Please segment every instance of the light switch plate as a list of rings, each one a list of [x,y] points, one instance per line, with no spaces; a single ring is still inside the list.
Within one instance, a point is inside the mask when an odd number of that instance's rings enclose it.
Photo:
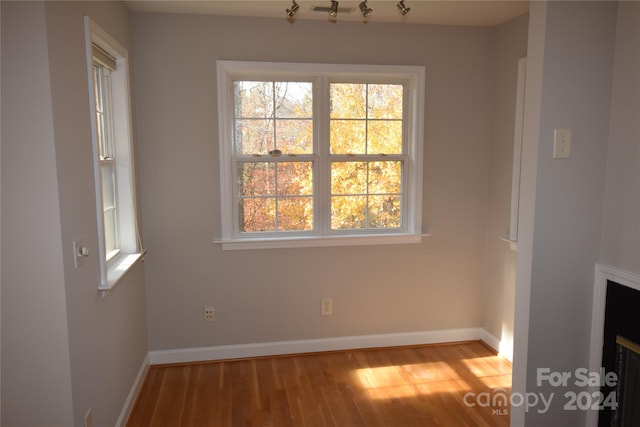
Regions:
[[[333,298],[321,298],[321,315],[326,316],[332,316],[333,314]]]
[[[73,242],[74,263],[76,269],[77,269],[82,265],[84,264],[86,256],[81,255],[81,250],[84,246],[84,241],[82,238]]]
[[[554,129],[554,141],[553,158],[556,159],[566,158],[570,158],[571,150],[571,129]]]

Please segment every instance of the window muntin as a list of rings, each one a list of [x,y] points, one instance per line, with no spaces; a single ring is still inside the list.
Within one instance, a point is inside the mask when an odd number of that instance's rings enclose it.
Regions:
[[[421,217],[422,127],[424,67],[386,66],[346,66],[326,64],[301,64],[218,61],[219,112],[220,117],[222,240],[223,248],[241,248],[229,242],[260,242],[246,247],[268,247],[268,241],[292,242],[297,246],[308,237],[324,246],[332,236],[340,237],[339,244],[350,244],[346,237],[421,235]],[[303,92],[289,87],[303,82],[306,102],[299,96],[292,96],[295,101],[283,101],[284,95]],[[293,181],[287,173],[292,171],[305,171]],[[408,242],[417,240],[390,238],[388,242]],[[296,182],[295,192],[282,181]],[[386,242],[368,238],[368,242]],[[262,101],[248,101],[252,96]],[[295,127],[285,135],[284,129]]]

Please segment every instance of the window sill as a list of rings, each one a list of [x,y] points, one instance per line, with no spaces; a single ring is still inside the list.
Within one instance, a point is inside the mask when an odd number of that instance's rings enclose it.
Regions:
[[[431,234],[416,234],[398,233],[398,234],[346,236],[304,236],[273,238],[252,238],[229,240],[214,240],[214,244],[221,244],[223,250],[267,249],[286,248],[323,247],[348,246],[375,245],[400,244],[411,244],[420,243],[423,237],[429,237]]]
[[[511,250],[517,252],[518,248],[518,242],[509,238],[501,237],[500,240],[501,240],[508,243]]]
[[[143,262],[146,251],[130,254],[121,254],[112,262],[111,262],[107,271],[107,278],[106,283],[101,284],[98,289],[102,294],[102,298],[106,297],[138,262],[142,260]]]

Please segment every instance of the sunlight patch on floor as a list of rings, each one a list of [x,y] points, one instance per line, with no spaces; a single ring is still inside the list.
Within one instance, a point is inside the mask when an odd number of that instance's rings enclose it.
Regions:
[[[496,363],[496,356],[489,356],[487,357],[479,357],[462,360],[471,373],[488,387],[492,389],[503,388],[511,389],[511,375],[503,373],[500,363]]]
[[[434,393],[453,392],[463,392],[472,389],[446,362],[431,362],[429,363],[387,366],[372,368],[365,368],[356,370],[355,374],[365,389],[369,398],[374,399],[382,399],[405,398]]]

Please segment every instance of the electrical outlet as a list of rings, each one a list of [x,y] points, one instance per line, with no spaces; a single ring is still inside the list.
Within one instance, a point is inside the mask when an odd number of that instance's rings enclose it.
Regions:
[[[205,306],[204,309],[204,320],[207,321],[214,321],[215,319],[215,311],[213,306]]]
[[[333,299],[331,298],[322,298],[321,301],[321,315],[325,316],[329,316],[333,315]]]
[[[92,410],[90,407],[85,414],[84,419],[84,427],[92,427]]]

